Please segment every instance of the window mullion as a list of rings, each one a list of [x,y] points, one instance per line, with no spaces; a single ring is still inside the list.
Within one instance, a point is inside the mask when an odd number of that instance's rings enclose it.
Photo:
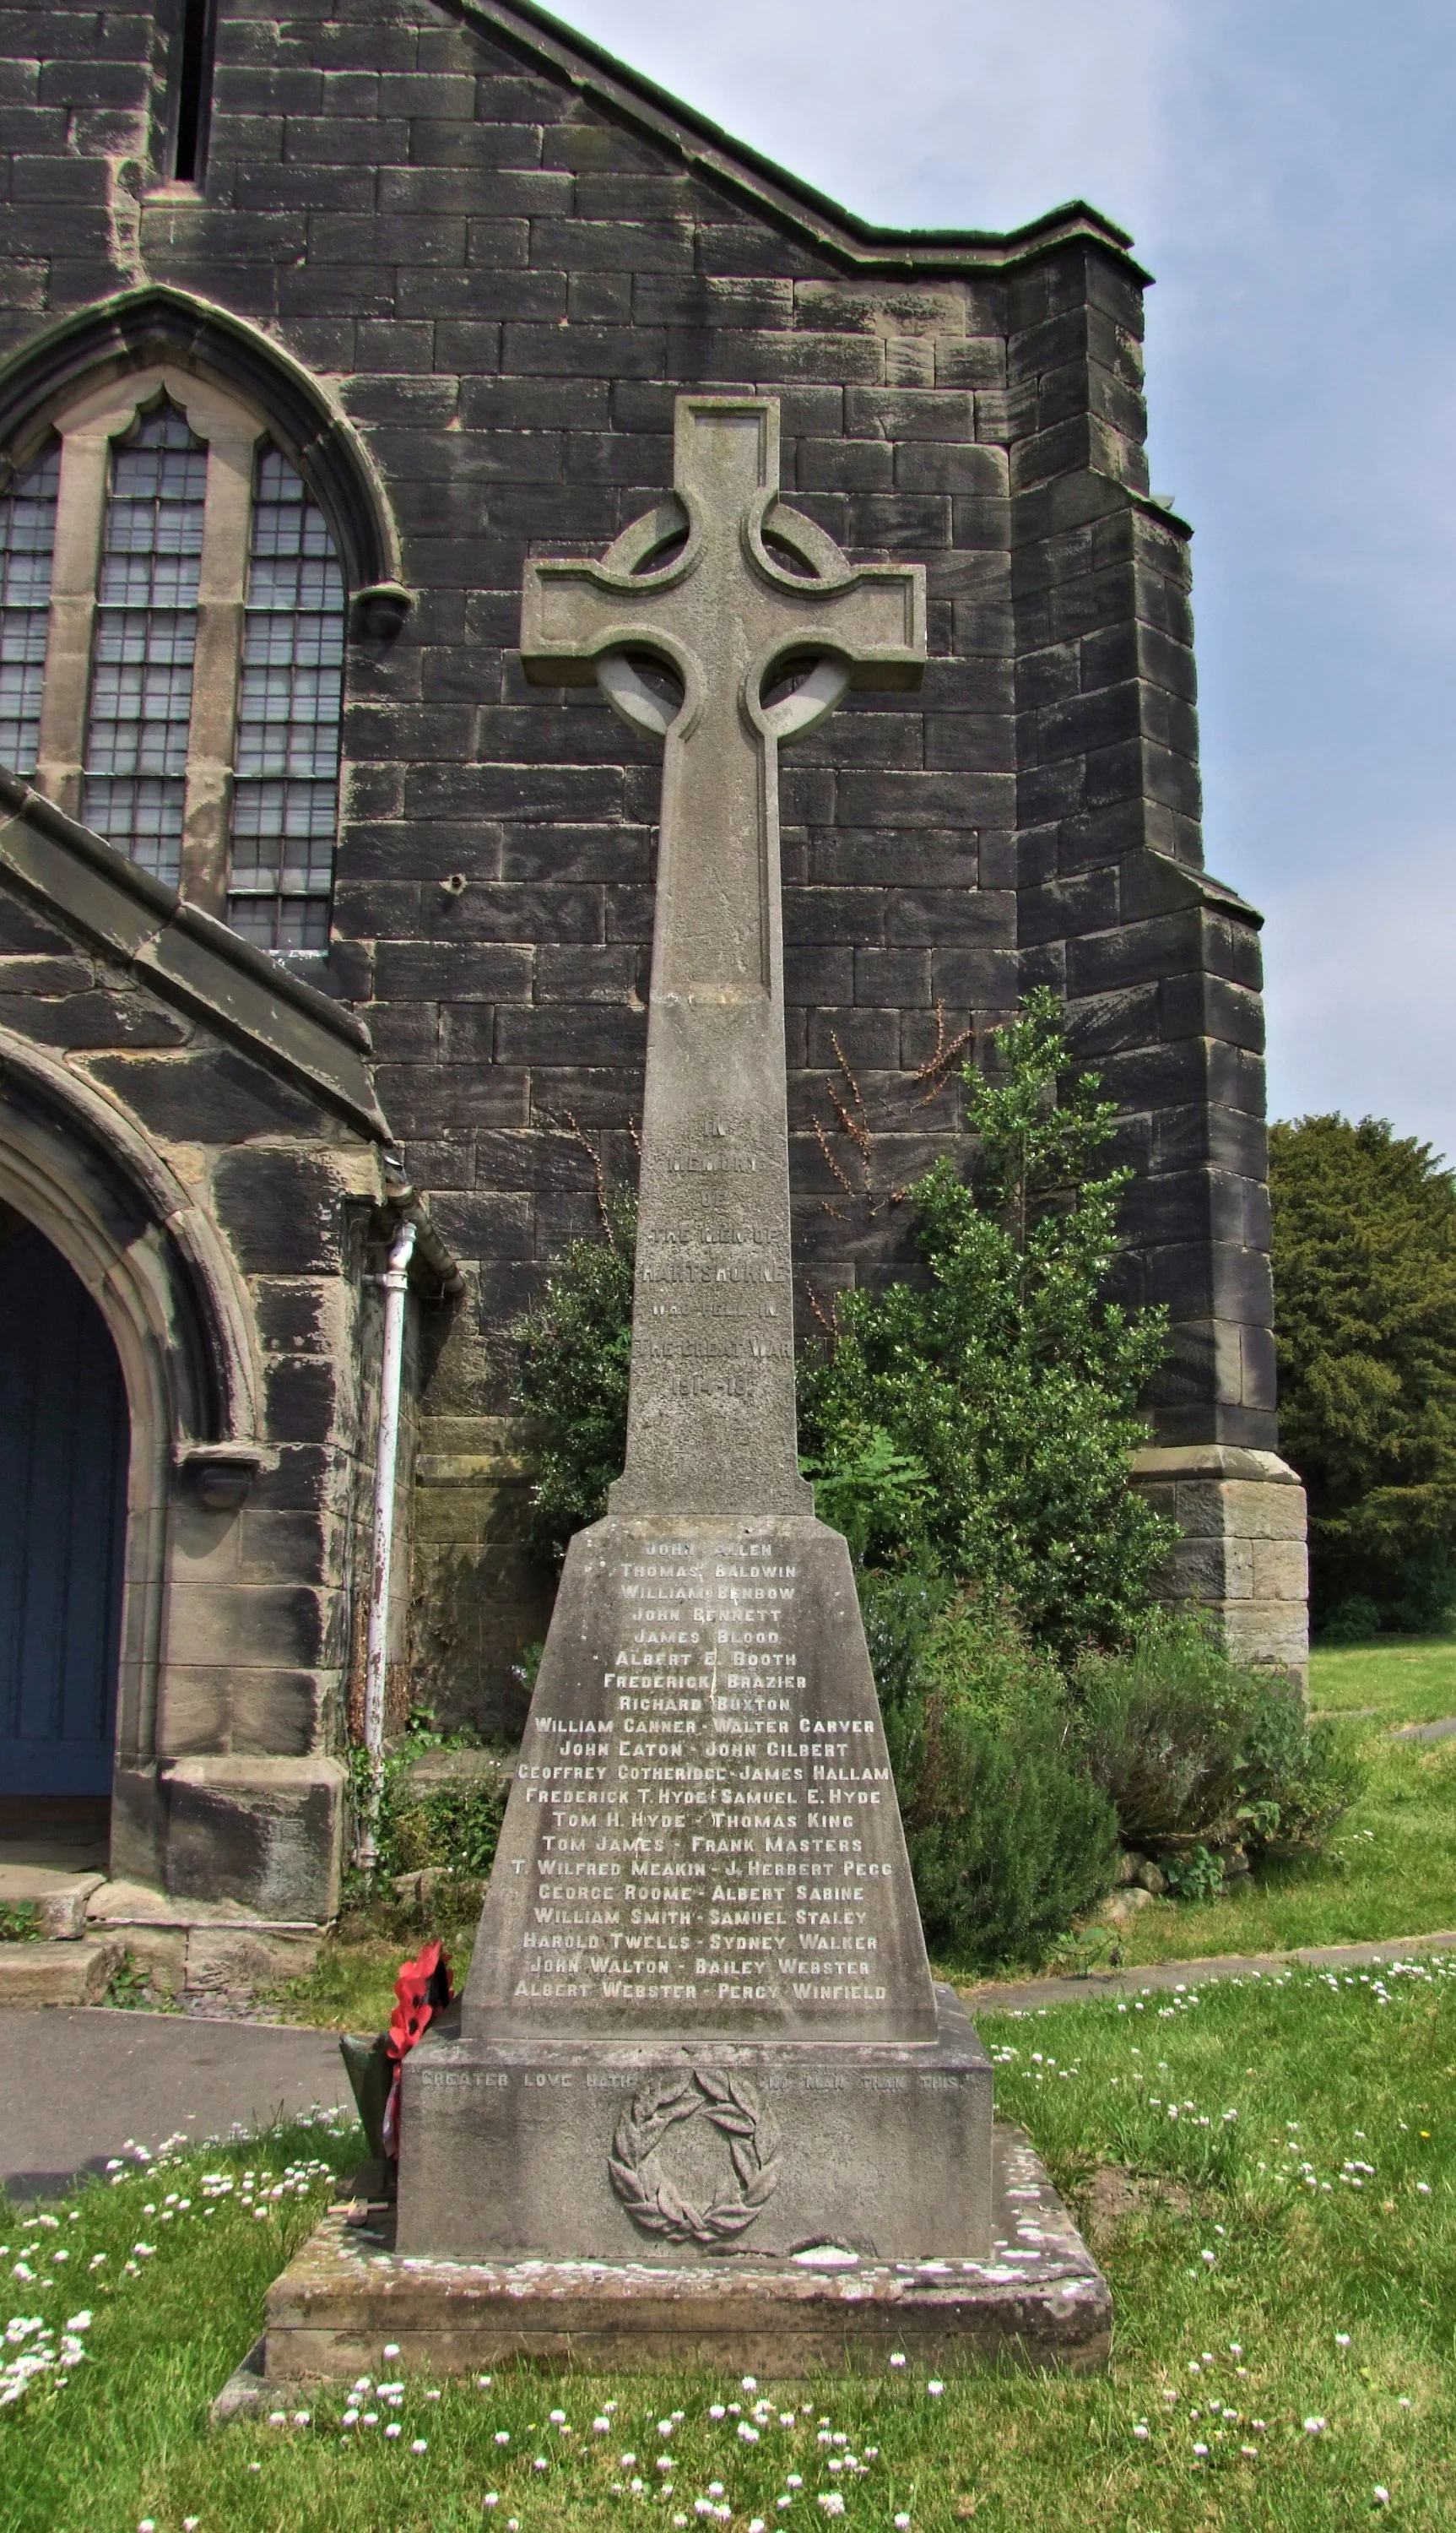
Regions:
[[[226,913],[233,758],[248,568],[255,437],[225,437],[215,432],[210,437],[199,588],[197,645],[186,785],[181,875],[181,892],[194,903],[222,917]]]
[[[34,788],[76,817],[82,814],[82,769],[85,757],[96,594],[108,479],[109,432],[104,423],[63,434],[47,653]]]

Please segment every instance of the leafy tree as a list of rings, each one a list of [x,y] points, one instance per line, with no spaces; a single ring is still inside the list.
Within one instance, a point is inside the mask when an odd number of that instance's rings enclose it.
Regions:
[[[1037,1641],[1060,1652],[1120,1639],[1144,1607],[1175,1533],[1127,1485],[1129,1454],[1144,1437],[1136,1402],[1165,1351],[1162,1314],[1130,1312],[1105,1297],[1127,1169],[1098,1169],[1116,1115],[1093,1077],[1071,1067],[1058,999],[1044,988],[1028,997],[1021,1019],[994,1038],[995,1077],[964,1067],[967,1112],[980,1147],[974,1187],[944,1158],[909,1192],[925,1280],[843,1297],[836,1343],[801,1355],[797,1374],[801,1436],[821,1516],[844,1530],[860,1566],[919,1565],[1011,1599]],[[532,1540],[539,1554],[558,1564],[573,1529],[600,1516],[622,1462],[626,1432],[635,1201],[621,1192],[610,1199],[603,1241],[575,1241],[555,1265],[542,1302],[520,1325],[517,1399],[536,1418],[542,1437]]]
[[[603,1239],[572,1241],[551,1271],[544,1297],[515,1329],[519,1352],[515,1399],[537,1422],[539,1444],[530,1544],[542,1561],[558,1567],[573,1532],[605,1513],[609,1487],[622,1470],[625,1448],[631,1344],[631,1319],[637,1209],[634,1194],[616,1189],[603,1201]]]
[[[1027,998],[1020,1020],[996,1035],[994,1074],[963,1068],[968,1115],[980,1151],[971,1186],[945,1157],[909,1192],[925,1280],[842,1296],[838,1339],[800,1365],[800,1420],[820,1503],[871,1564],[915,1558],[1013,1602],[1038,1641],[1066,1654],[1082,1641],[1115,1642],[1143,1608],[1175,1535],[1128,1486],[1129,1454],[1144,1437],[1136,1400],[1166,1351],[1162,1314],[1131,1312],[1104,1297],[1128,1170],[1100,1168],[1116,1115],[1093,1077],[1071,1069],[1057,997],[1042,988]],[[887,1477],[882,1505],[869,1483],[877,1457]]]
[[[1376,1622],[1415,1629],[1437,1624],[1456,1598],[1456,1178],[1428,1144],[1396,1135],[1389,1121],[1317,1115],[1273,1127],[1269,1153],[1282,1446],[1306,1483],[1311,1513],[1311,1604],[1317,1620],[1339,1620],[1361,1601]]]

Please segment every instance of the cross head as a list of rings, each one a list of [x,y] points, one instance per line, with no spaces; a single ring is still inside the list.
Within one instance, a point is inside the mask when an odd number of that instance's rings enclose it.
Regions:
[[[781,501],[778,400],[707,393],[675,399],[673,498],[628,526],[601,560],[534,560],[526,566],[520,650],[526,677],[539,683],[598,683],[620,715],[665,741],[644,1120],[627,1467],[612,1498],[613,1512],[807,1512],[810,1500],[796,1469],[777,760],[780,745],[816,726],[850,687],[907,687],[919,682],[925,656],[925,577],[919,565],[851,564],[826,533]]]

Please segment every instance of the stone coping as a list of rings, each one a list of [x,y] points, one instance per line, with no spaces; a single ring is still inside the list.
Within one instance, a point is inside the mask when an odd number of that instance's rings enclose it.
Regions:
[[[1073,201],[1012,231],[891,228],[866,221],[718,125],[617,57],[527,0],[463,0],[463,16],[617,121],[641,131],[770,221],[804,238],[852,273],[1014,272],[1062,244],[1093,246],[1138,281],[1152,278],[1132,257],[1130,234],[1085,202]]]
[[[1303,1483],[1296,1472],[1276,1453],[1245,1446],[1214,1443],[1180,1445],[1151,1443],[1137,1448],[1132,1455],[1132,1474],[1136,1482],[1221,1480],[1298,1487]]]
[[[222,921],[189,902],[0,766],[0,871],[48,904],[163,999],[211,1024],[277,1074],[284,1074],[372,1144],[388,1145],[392,1138],[374,1087],[369,1030],[353,1013],[294,974]]]
[[[352,2384],[361,2371],[378,2372],[385,2343],[398,2348],[392,2367],[443,2377],[521,2361],[615,2372],[697,2366],[784,2381],[884,2368],[894,2350],[942,2368],[1000,2356],[1081,2373],[1105,2366],[1110,2348],[1111,2291],[1022,2132],[1002,2124],[994,2133],[993,2252],[985,2259],[881,2264],[831,2250],[759,2263],[741,2253],[684,2268],[656,2264],[453,2262],[394,2253],[390,2212],[382,2208],[334,2208],[268,2292],[264,2338],[219,2395],[215,2417],[276,2401],[283,2385]]]

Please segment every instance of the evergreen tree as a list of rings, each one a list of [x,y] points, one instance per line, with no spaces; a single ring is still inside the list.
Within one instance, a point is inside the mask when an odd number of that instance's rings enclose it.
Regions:
[[[964,1067],[967,1115],[979,1143],[972,1185],[945,1157],[909,1192],[924,1280],[841,1296],[838,1341],[800,1366],[800,1426],[819,1507],[871,1564],[917,1559],[1012,1601],[1036,1640],[1066,1654],[1083,1641],[1116,1642],[1146,1605],[1175,1534],[1128,1486],[1129,1456],[1145,1436],[1136,1401],[1166,1352],[1162,1313],[1129,1311],[1105,1298],[1127,1171],[1101,1166],[1116,1115],[1093,1076],[1071,1069],[1057,997],[1041,988],[993,1043],[993,1071]]]
[[[1430,1146],[1396,1134],[1389,1121],[1318,1115],[1272,1127],[1270,1175],[1282,1448],[1307,1484],[1311,1515],[1311,1608],[1316,1620],[1421,1628],[1438,1623],[1456,1597],[1456,1179]]]

